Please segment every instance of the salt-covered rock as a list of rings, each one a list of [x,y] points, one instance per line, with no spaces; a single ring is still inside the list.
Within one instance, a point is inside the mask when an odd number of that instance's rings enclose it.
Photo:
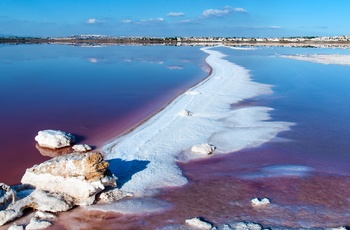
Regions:
[[[30,221],[30,222],[26,227],[25,229],[27,230],[31,230],[44,229],[52,225],[52,223],[48,221],[39,219],[35,217],[33,217]]]
[[[7,229],[10,230],[24,230],[24,226],[22,225],[17,225],[16,223],[12,225]]]
[[[206,154],[210,154],[214,152],[215,148],[214,146],[207,143],[203,144],[194,145],[191,149],[191,151],[195,153]]]
[[[191,226],[199,229],[208,230],[212,229],[212,224],[209,223],[205,221],[198,218],[191,218],[193,219],[188,219],[184,222],[187,222],[185,223]]]
[[[56,217],[54,214],[46,212],[41,211],[37,211],[34,216],[39,219],[44,219],[46,220],[51,219],[55,219]]]
[[[99,196],[100,201],[104,203],[109,203],[117,201],[123,199],[127,197],[133,197],[133,194],[128,192],[125,192],[121,190],[116,188],[117,189],[108,190],[110,191],[101,192]]]
[[[3,183],[0,183],[0,210],[5,209],[6,209],[8,205],[14,203],[16,200],[16,191],[14,190],[9,186]]]
[[[65,147],[70,145],[75,142],[75,138],[72,134],[68,133],[58,130],[42,130],[44,131],[39,131],[37,137],[36,135],[35,139],[41,147],[44,147],[54,149]]]
[[[75,145],[71,148],[75,151],[78,152],[86,152],[92,150],[92,149],[89,145],[85,144],[77,144],[79,145]]]
[[[254,206],[265,206],[270,204],[270,200],[266,198],[261,199],[261,200],[257,198],[255,198],[251,200],[251,204]]]
[[[266,229],[265,229],[259,224],[254,223],[250,222],[231,222],[217,227],[214,229],[221,230],[268,230]]]
[[[28,184],[33,186],[37,189],[43,190],[55,193],[65,194],[73,198],[75,205],[91,205],[95,200],[95,195],[105,189],[106,186],[116,187],[116,178],[112,175],[108,169],[109,163],[105,161],[100,153],[88,152],[90,153],[75,153],[59,156],[51,159],[38,165],[36,165],[31,168],[27,169],[21,181],[24,184]]]
[[[28,189],[24,191],[17,192],[18,194],[23,193],[28,195],[18,199],[15,203],[11,204],[4,210],[0,211],[0,226],[17,218],[23,215],[23,210],[28,208],[32,208],[36,210],[52,212],[60,212],[70,210],[73,206],[73,199],[70,197],[62,194],[52,193],[40,190]]]

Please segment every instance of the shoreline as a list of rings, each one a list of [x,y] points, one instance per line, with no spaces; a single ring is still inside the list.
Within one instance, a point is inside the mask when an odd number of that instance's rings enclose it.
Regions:
[[[250,78],[249,71],[224,59],[225,55],[209,48],[200,49],[210,55],[205,60],[212,70],[208,77],[176,98],[154,115],[132,130],[101,148],[104,155],[111,164],[111,170],[121,181],[120,189],[128,192],[132,192],[138,197],[155,194],[159,188],[178,186],[186,184],[187,180],[183,175],[176,163],[180,161],[185,161],[196,158],[208,157],[193,154],[190,150],[193,145],[204,143],[213,144],[216,148],[215,154],[219,154],[237,151],[244,148],[258,146],[272,139],[281,131],[289,130],[291,123],[283,122],[271,122],[268,114],[271,108],[258,106],[231,110],[231,104],[260,95],[272,93],[271,86],[254,82]],[[180,114],[184,110],[191,112],[194,116],[184,116]],[[236,141],[231,144],[231,139]]]

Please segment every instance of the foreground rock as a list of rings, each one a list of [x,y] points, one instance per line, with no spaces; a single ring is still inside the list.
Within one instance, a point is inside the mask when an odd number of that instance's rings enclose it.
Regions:
[[[23,215],[23,210],[30,208],[46,212],[56,212],[67,211],[73,207],[73,199],[70,197],[62,194],[46,192],[47,191],[36,190],[33,188],[26,186],[20,186],[12,189],[17,193],[15,202],[11,203],[5,210],[0,211],[0,226],[19,217]]]
[[[64,194],[72,197],[75,205],[91,205],[95,200],[95,195],[105,189],[106,186],[116,187],[116,178],[112,175],[108,169],[109,163],[105,161],[100,153],[94,153],[92,152],[83,154],[79,153],[75,153],[59,156],[38,165],[36,165],[31,168],[27,169],[21,181],[24,184],[28,184],[38,189],[51,192]]]
[[[95,196],[107,187],[116,187],[116,177],[109,172],[109,163],[105,161],[100,153],[89,152],[84,154],[80,153],[74,153],[56,157],[26,170],[26,172],[22,178],[23,185],[11,187],[5,184],[0,183],[0,222],[0,226],[23,215],[23,210],[29,208],[39,211],[26,229],[32,229],[45,228],[52,224],[46,219],[53,219],[53,215],[45,212],[55,213],[69,210],[76,205],[89,205],[95,202]],[[107,200],[121,199],[129,195],[111,189],[110,192],[104,195]]]
[[[72,134],[68,133],[58,130],[42,130],[44,131],[39,131],[37,137],[36,135],[35,140],[38,142],[39,146],[54,149],[70,146],[75,142],[75,138]]]

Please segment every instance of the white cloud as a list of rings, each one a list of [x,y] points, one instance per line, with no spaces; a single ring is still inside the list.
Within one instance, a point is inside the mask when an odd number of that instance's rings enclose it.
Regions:
[[[170,17],[177,17],[186,15],[182,12],[171,12],[166,15]]]
[[[248,11],[243,8],[235,8],[234,11],[237,12],[244,13],[248,13]]]
[[[87,20],[86,23],[89,24],[93,24],[102,23],[105,21],[98,20],[94,18],[91,18]]]
[[[152,18],[150,19],[142,20],[139,22],[161,22],[166,21],[162,18]]]
[[[132,20],[126,19],[121,21],[124,23],[132,23]]]
[[[204,11],[203,10],[202,17],[208,18],[206,17],[222,17],[228,15],[229,15],[235,12],[238,13],[248,13],[248,11],[243,8],[233,8],[229,6],[227,6],[222,9],[208,9]]]

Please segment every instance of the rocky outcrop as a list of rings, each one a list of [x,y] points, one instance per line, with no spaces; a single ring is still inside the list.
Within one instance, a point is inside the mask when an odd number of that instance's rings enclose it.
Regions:
[[[42,212],[49,212],[53,213],[66,211],[77,205],[89,205],[95,202],[95,196],[107,187],[116,187],[116,178],[108,169],[109,163],[105,161],[100,153],[92,152],[88,153],[74,153],[56,157],[26,170],[25,174],[22,178],[22,185],[11,187],[0,182],[0,220],[0,226],[23,215],[23,210],[29,208],[40,211],[25,229],[36,229],[40,226],[48,226],[52,223],[46,219],[50,219],[52,215]],[[111,190],[104,195],[106,200],[114,200],[121,199],[130,195],[115,190]]]
[[[205,154],[209,154],[213,153],[216,148],[214,146],[207,143],[203,144],[194,145],[191,149],[191,151],[195,153]]]
[[[19,217],[23,215],[23,210],[29,208],[42,211],[55,212],[67,211],[73,207],[73,199],[70,197],[63,194],[56,193],[52,193],[40,190],[36,190],[33,188],[26,186],[20,186],[13,189],[17,194],[15,202],[11,203],[5,210],[0,211],[0,226]]]
[[[70,146],[75,142],[75,138],[72,134],[68,133],[58,130],[42,130],[44,131],[39,131],[37,137],[36,135],[35,140],[38,142],[39,146],[47,148],[56,149],[65,147]]]
[[[105,161],[100,153],[90,152],[92,153],[75,153],[59,156],[38,165],[36,165],[31,168],[27,169],[21,181],[24,184],[28,184],[38,189],[55,193],[65,194],[73,198],[74,204],[79,205],[91,205],[95,200],[95,195],[105,189],[106,186],[116,187],[116,179],[108,170],[109,163]]]

